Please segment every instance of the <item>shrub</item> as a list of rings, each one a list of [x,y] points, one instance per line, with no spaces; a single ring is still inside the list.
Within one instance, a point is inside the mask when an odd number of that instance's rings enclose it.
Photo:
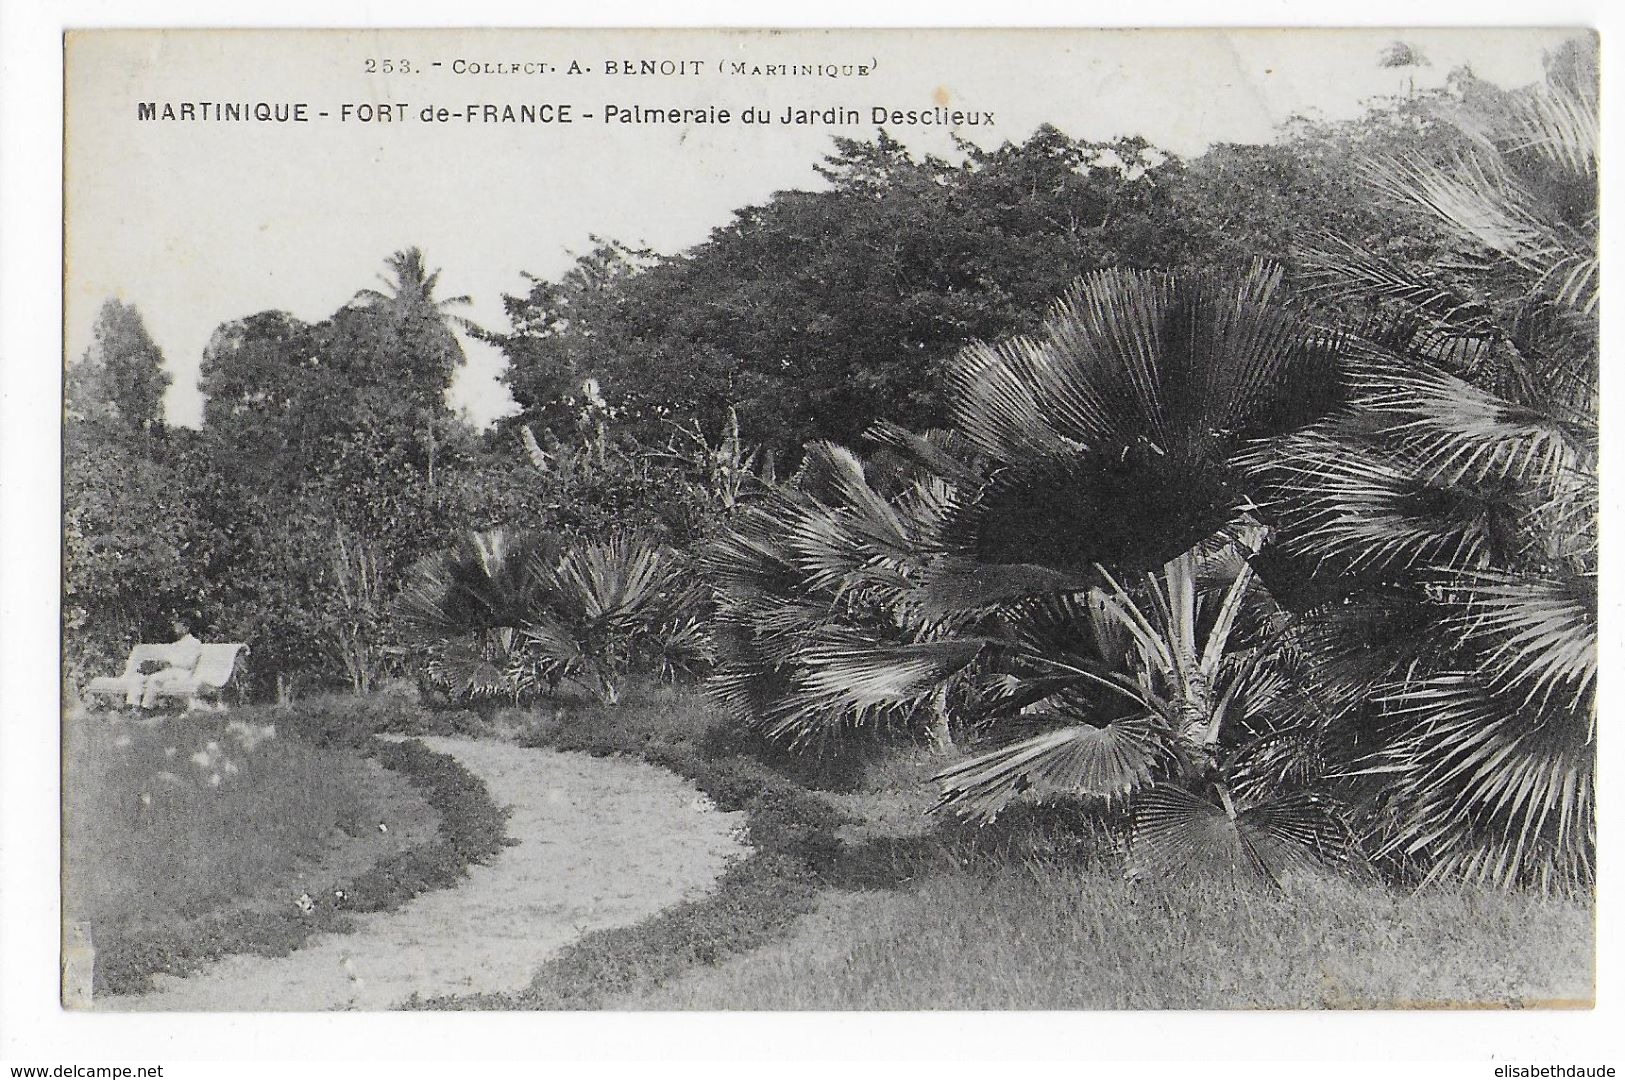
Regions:
[[[709,662],[710,646],[702,618],[708,598],[681,554],[644,533],[609,533],[607,538],[573,538],[498,530],[466,534],[456,546],[415,566],[397,608],[404,624],[424,647],[428,679],[457,700],[533,700],[567,682],[605,702],[616,702],[633,673],[648,672],[670,679],[696,673]]]
[[[487,724],[476,712],[460,709],[433,709],[405,695],[378,694],[369,696],[323,695],[302,699],[292,708],[257,706],[235,709],[232,716],[251,722],[274,723],[293,736],[320,747],[360,747],[370,745],[371,736],[382,734],[415,735],[483,735]]]

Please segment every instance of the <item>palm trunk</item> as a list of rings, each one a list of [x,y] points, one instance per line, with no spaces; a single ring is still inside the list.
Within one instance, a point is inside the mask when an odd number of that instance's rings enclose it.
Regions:
[[[950,726],[947,702],[948,696],[948,688],[945,684],[937,690],[932,702],[932,711],[928,733],[934,750],[940,753],[945,753],[953,749],[954,745]]]

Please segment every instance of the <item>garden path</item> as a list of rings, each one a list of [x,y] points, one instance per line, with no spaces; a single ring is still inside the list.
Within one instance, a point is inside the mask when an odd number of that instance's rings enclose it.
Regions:
[[[718,812],[696,788],[669,772],[640,761],[526,748],[489,741],[428,737],[421,740],[433,750],[451,755],[487,784],[494,802],[512,807],[506,831],[518,844],[504,849],[486,865],[470,867],[468,879],[456,888],[424,893],[396,911],[356,915],[352,933],[324,935],[285,957],[233,956],[187,978],[156,975],[151,993],[95,1000],[94,1008],[127,1011],[305,1011],[392,1008],[410,998],[521,990],[546,958],[588,931],[635,922],[711,887],[730,856],[742,853],[743,814]]]

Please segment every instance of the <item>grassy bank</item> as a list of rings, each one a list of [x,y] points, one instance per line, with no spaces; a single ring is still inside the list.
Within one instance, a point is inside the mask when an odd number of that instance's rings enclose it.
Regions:
[[[72,720],[66,732],[65,917],[89,926],[97,950],[96,993],[140,993],[155,973],[186,974],[210,959],[236,953],[285,954],[317,931],[343,930],[348,912],[392,909],[421,891],[455,884],[470,863],[489,857],[503,843],[502,816],[475,777],[419,744],[377,744],[349,726],[326,723],[356,708],[336,700],[293,711],[241,710],[227,717],[207,714],[121,722],[97,717]]]

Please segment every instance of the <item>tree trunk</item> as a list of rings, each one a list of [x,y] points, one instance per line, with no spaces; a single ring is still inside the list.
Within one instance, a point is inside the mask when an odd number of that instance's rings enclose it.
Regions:
[[[946,684],[937,690],[932,703],[932,713],[928,732],[934,749],[939,752],[946,752],[952,749],[954,745],[949,720],[949,713],[947,704],[948,688]]]

